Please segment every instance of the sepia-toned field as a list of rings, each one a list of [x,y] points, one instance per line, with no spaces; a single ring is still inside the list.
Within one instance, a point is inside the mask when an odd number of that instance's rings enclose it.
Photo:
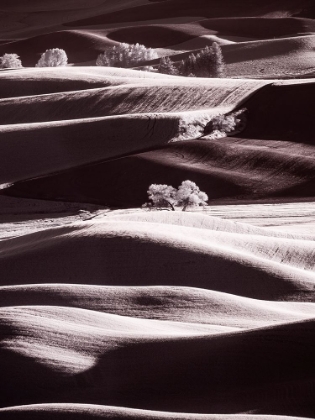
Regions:
[[[0,53],[20,54],[24,69],[0,69],[0,418],[4,420],[90,420],[94,419],[201,420],[291,420],[315,417],[315,337],[315,157],[314,127],[315,65],[315,9],[311,1],[213,0],[92,0],[42,1],[2,0],[0,7]],[[120,42],[141,43],[156,50],[159,57],[170,55],[175,63],[216,41],[221,45],[226,65],[226,78],[203,78],[170,76],[137,68],[96,67],[94,62],[101,51]],[[142,209],[150,184],[167,184],[177,188],[185,180],[193,181],[209,196],[209,206],[179,211]],[[211,138],[206,129],[214,116],[244,109],[246,123],[229,137]],[[34,66],[46,48],[65,48],[70,65],[57,68],[39,68]],[[148,63],[156,67],[158,59]]]

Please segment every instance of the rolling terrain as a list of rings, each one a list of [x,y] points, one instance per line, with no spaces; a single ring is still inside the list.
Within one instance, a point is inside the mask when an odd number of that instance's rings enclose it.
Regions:
[[[313,100],[315,93],[315,7],[310,0],[193,0],[54,0],[2,0],[0,7],[0,53],[18,53],[25,68],[0,70],[0,418],[4,420],[131,420],[300,420],[315,417],[315,269],[315,157]],[[156,50],[159,57],[169,55],[177,62],[216,41],[221,45],[226,66],[226,78],[203,78],[170,76],[138,68],[96,67],[97,54],[120,42],[141,43]],[[150,183],[178,186],[185,180],[192,180],[209,196],[209,207],[176,211],[142,209]],[[241,110],[243,125],[224,138],[215,138],[210,134],[213,117]],[[66,49],[70,65],[58,68],[35,68],[42,51],[56,47]],[[147,63],[156,67],[159,60]]]

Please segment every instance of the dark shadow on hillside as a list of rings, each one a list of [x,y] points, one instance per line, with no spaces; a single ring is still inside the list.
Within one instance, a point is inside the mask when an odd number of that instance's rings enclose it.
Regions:
[[[265,14],[270,14],[285,10],[293,14],[298,8],[299,12],[298,16],[302,17],[313,18],[315,15],[313,11],[314,7],[309,0],[283,0],[275,3],[273,0],[242,0],[242,2],[235,2],[235,0],[221,0],[219,3],[215,0],[171,0],[160,3],[156,3],[135,7],[84,19],[66,23],[65,26],[74,27],[78,26],[99,25],[107,23],[132,22],[177,17],[195,17],[213,18],[226,17],[241,17],[262,16]]]
[[[298,295],[302,292],[314,293],[309,282],[300,278],[298,282],[289,277],[290,267],[284,265],[284,272],[277,273],[252,258],[239,259],[235,256],[221,255],[220,249],[206,252],[201,249],[192,249],[179,244],[172,247],[171,243],[155,242],[137,235],[121,237],[110,234],[104,237],[92,236],[71,236],[57,240],[49,239],[31,247],[25,247],[0,259],[0,271],[3,275],[1,285],[13,285],[35,283],[48,283],[87,284],[115,286],[147,286],[154,285],[177,286],[188,286],[225,292],[253,298],[271,300],[284,300],[287,295]]]
[[[313,189],[299,188],[304,182],[312,182],[315,172],[315,161],[312,156],[313,147],[293,142],[267,141],[254,139],[225,138],[214,140],[192,140],[173,143],[154,149],[116,159],[103,161],[90,165],[80,166],[54,174],[18,182],[2,191],[2,194],[9,196],[73,202],[92,203],[117,208],[139,207],[147,201],[147,191],[150,184],[165,184],[177,187],[184,180],[188,179],[194,182],[208,194],[210,205],[226,200],[237,201],[276,200],[274,198],[301,199],[315,195]]]
[[[239,136],[243,138],[250,138],[291,141],[314,145],[314,125],[313,100],[315,93],[315,83],[307,83],[303,84],[296,84],[277,86],[270,85],[263,88],[249,99],[246,103],[246,107],[248,111],[248,123],[246,128]]]
[[[13,405],[26,403],[61,402],[98,404],[164,411],[211,413],[236,413],[252,411],[256,414],[277,414],[306,417],[314,417],[315,411],[313,399],[315,367],[313,351],[314,343],[314,320],[216,337],[185,338],[160,341],[132,342],[100,356],[96,364],[89,370],[71,377],[63,377],[30,360],[12,353],[5,356],[5,373],[13,375],[7,380],[6,376],[1,377],[8,391],[9,403]]]

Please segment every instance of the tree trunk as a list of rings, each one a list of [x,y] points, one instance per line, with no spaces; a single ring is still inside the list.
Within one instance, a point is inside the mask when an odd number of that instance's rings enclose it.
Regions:
[[[173,204],[167,200],[166,199],[167,203],[171,206],[172,211],[175,211],[175,208]]]

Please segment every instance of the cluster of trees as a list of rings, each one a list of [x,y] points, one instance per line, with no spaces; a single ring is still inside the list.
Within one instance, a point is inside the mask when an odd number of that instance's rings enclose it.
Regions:
[[[151,48],[147,48],[141,44],[133,44],[121,43],[112,47],[106,48],[106,50],[97,57],[96,64],[98,66],[121,67],[131,67],[140,63],[156,59],[158,56],[155,50]]]
[[[210,46],[208,46],[195,55],[193,52],[186,59],[182,60],[179,66],[175,66],[174,62],[168,57],[162,57],[158,69],[160,73],[193,77],[215,77],[219,78],[225,76],[225,65],[222,50],[219,44],[215,42]]]
[[[165,74],[198,77],[225,77],[225,65],[221,47],[218,43],[214,42],[211,46],[208,46],[196,54],[192,53],[178,65],[175,65],[171,58],[167,56],[160,59],[158,68],[158,72]],[[156,52],[153,48],[148,48],[141,44],[133,44],[122,43],[108,48],[102,53],[98,57],[96,61],[96,66],[125,67],[131,67],[159,58]],[[153,67],[147,67],[146,70],[150,71],[154,71]]]
[[[174,64],[170,57],[162,57],[158,67],[158,72],[165,74],[198,77],[224,77],[225,73],[225,65],[221,48],[215,41],[211,47],[208,46],[195,55],[192,53],[178,65]],[[96,66],[124,67],[132,67],[158,58],[156,51],[141,44],[133,44],[122,43],[108,48],[96,58]],[[51,67],[66,66],[68,63],[68,58],[66,52],[62,49],[55,48],[51,49],[47,49],[41,56],[35,67]],[[4,54],[0,59],[0,68],[22,68],[22,63],[20,57],[16,54]],[[154,71],[153,66],[144,68],[149,71]]]
[[[201,191],[197,185],[191,181],[187,180],[182,182],[182,184],[177,189],[171,186],[164,184],[152,184],[147,191],[149,199],[149,201],[143,205],[143,208],[148,208],[171,209],[173,212],[178,207],[185,211],[190,207],[207,206],[208,197],[206,193]]]
[[[121,43],[119,44],[108,48],[97,57],[96,64],[98,66],[123,67],[130,67],[159,58],[155,50],[151,48],[147,48],[143,45],[139,44],[133,44]],[[66,53],[63,49],[53,48],[45,51],[40,58],[35,67],[51,67],[66,66],[68,63],[68,58]],[[0,68],[22,68],[22,62],[17,54],[4,54],[0,59]],[[152,71],[152,66],[147,70]]]
[[[66,66],[68,63],[68,58],[66,53],[63,49],[56,48],[52,49],[47,49],[41,56],[35,67],[51,67]],[[16,54],[4,54],[0,59],[0,68],[23,68],[22,63],[20,57]]]

